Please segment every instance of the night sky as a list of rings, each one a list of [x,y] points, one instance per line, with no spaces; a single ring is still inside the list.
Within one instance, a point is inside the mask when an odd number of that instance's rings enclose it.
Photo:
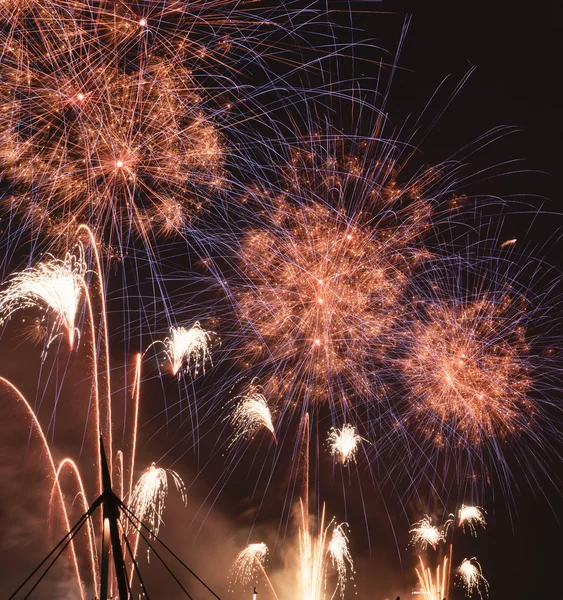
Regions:
[[[399,124],[420,111],[444,79],[449,77],[428,114],[429,121],[446,109],[422,143],[415,158],[421,165],[440,162],[489,130],[501,125],[517,129],[467,159],[470,170],[517,160],[494,171],[502,176],[471,183],[464,193],[517,199],[530,208],[508,208],[499,235],[501,239],[517,238],[523,247],[561,269],[561,187],[559,181],[562,131],[560,81],[562,12],[554,1],[537,5],[500,0],[490,3],[385,0],[380,2],[352,2],[354,35],[342,28],[334,29],[339,42],[369,40],[394,54],[406,19],[410,20],[386,109],[392,122]],[[162,429],[162,391],[174,399],[179,392],[171,377],[162,387],[152,371],[147,384],[141,429],[140,465],[162,456],[161,465],[172,464],[188,485],[188,508],[184,508],[172,491],[162,531],[163,536],[222,597],[250,597],[249,593],[229,594],[227,574],[235,554],[250,541],[266,541],[271,548],[295,545],[287,511],[281,520],[277,502],[288,483],[280,468],[258,511],[250,475],[255,467],[248,455],[220,493],[214,486],[224,460],[220,453],[207,465],[206,453],[215,451],[213,434],[201,441],[197,455],[181,440],[191,423],[177,419],[172,427]],[[488,528],[477,540],[467,540],[462,550],[478,557],[489,583],[491,599],[516,600],[561,598],[561,535],[562,493],[542,475],[530,486],[526,473],[515,470],[508,503],[500,490],[491,490],[483,504],[488,513]],[[413,505],[406,507],[408,519],[395,498],[381,498],[369,481],[364,483],[361,464],[350,477],[337,474],[319,487],[332,495],[328,512],[350,523],[351,547],[356,569],[355,587],[359,600],[405,599],[416,585],[413,573],[416,556],[407,546],[409,522],[418,518]],[[0,475],[6,483],[0,489],[0,544],[0,597],[6,597],[49,549],[51,537],[40,503],[45,501],[45,492],[28,486],[40,475],[32,457],[19,450],[15,467],[11,448],[21,448],[22,427],[13,432],[14,409],[0,403]],[[33,398],[37,389],[38,365],[31,376],[22,366],[25,360],[40,365],[40,349],[20,346],[14,324],[9,325],[0,344],[1,374],[17,382]],[[354,50],[355,62],[345,58],[340,76],[370,82],[378,74],[371,50],[362,44]],[[56,456],[62,456],[81,443],[82,432],[74,431],[75,416],[58,410],[56,428]],[[58,400],[59,406],[69,405],[85,384],[81,364],[71,365],[64,376],[70,384]],[[154,592],[150,597],[177,598],[160,567],[151,559],[147,584],[163,591],[161,596]],[[279,585],[282,597],[291,598],[292,584],[284,575],[281,550],[270,559],[274,584]],[[38,598],[76,598],[74,591],[65,592],[64,573],[59,571]],[[131,359],[134,343],[114,353],[116,373],[120,357]],[[472,67],[477,67],[449,104],[451,93]],[[351,20],[345,13],[334,14],[331,18],[345,27]],[[205,598],[202,590],[193,586],[194,598]],[[354,582],[349,583],[346,598],[353,598]],[[19,476],[26,468],[31,474],[23,481]],[[259,588],[263,599],[269,598],[265,587]],[[330,458],[321,463],[330,473]],[[257,448],[266,447],[267,440],[261,439]],[[57,382],[50,381],[45,397]],[[563,477],[559,460],[559,472],[552,477]]]

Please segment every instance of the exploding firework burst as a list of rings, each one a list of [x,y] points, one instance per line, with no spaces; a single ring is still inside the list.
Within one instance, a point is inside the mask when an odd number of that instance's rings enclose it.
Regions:
[[[356,428],[352,425],[346,424],[340,429],[331,428],[329,433],[327,442],[329,446],[332,455],[336,457],[345,465],[350,461],[354,461],[356,452],[359,444],[363,439],[357,432]]]
[[[263,568],[268,551],[268,549],[265,543],[254,543],[249,545],[238,554],[233,565],[232,570],[233,577],[232,584],[235,585],[237,584],[246,585],[256,577],[258,572]]]
[[[463,528],[468,527],[471,533],[476,536],[477,526],[484,528],[486,527],[485,513],[481,507],[468,505],[463,504],[458,513],[458,524]]]
[[[419,545],[422,550],[426,549],[429,544],[434,548],[440,543],[445,541],[445,531],[432,524],[432,520],[429,516],[425,515],[421,520],[413,524],[409,532],[411,535],[411,543],[414,545]]]
[[[531,385],[526,358],[529,348],[526,338],[525,312],[514,306],[516,300],[509,294],[497,295],[483,294],[459,302],[448,299],[427,305],[424,319],[414,324],[409,334],[411,341],[407,356],[401,363],[403,374],[409,388],[413,410],[417,414],[422,429],[439,445],[451,439],[453,444],[479,446],[482,442],[491,438],[500,439],[527,429],[537,409],[526,397]]]
[[[49,256],[47,260],[13,275],[0,293],[0,324],[5,322],[17,311],[28,308],[34,308],[54,314],[54,321],[47,335],[47,347],[59,336],[61,329],[65,332],[70,348],[74,347],[76,337],[80,334],[76,326],[77,315],[84,292],[85,283],[84,279],[87,269],[82,246],[78,246],[76,252],[68,253],[63,260]],[[39,324],[39,331],[44,331],[44,324],[42,320],[33,325],[34,331]]]
[[[342,599],[344,596],[346,582],[348,578],[348,574],[354,572],[353,561],[349,548],[349,541],[344,529],[345,524],[340,524],[333,529],[331,540],[328,547],[328,552],[331,558],[332,565],[336,570],[338,574],[338,585]]]
[[[197,376],[200,368],[205,372],[205,366],[207,362],[211,362],[211,354],[210,349],[215,332],[204,331],[199,322],[195,322],[189,329],[184,327],[170,327],[170,336],[161,341],[154,342],[154,344],[162,344],[173,375],[179,374],[184,364],[186,372],[193,370],[194,376]]]
[[[131,496],[130,505],[132,511],[140,521],[148,522],[153,533],[157,536],[162,522],[162,517],[168,492],[168,477],[170,476],[180,494],[185,505],[187,498],[184,484],[181,478],[175,471],[156,467],[153,462],[145,473],[141,476],[134,488]]]
[[[488,583],[482,574],[481,566],[474,557],[470,559],[464,559],[458,569],[458,574],[461,585],[465,588],[466,594],[467,596],[471,596],[476,593],[482,598],[488,596]]]
[[[231,445],[235,443],[239,438],[244,438],[251,439],[263,426],[272,433],[273,438],[277,443],[271,412],[267,400],[263,394],[261,386],[251,383],[249,390],[245,395],[234,398],[238,403],[232,414],[229,418],[235,432]]]
[[[391,332],[405,312],[402,300],[409,278],[431,255],[423,243],[434,223],[448,215],[438,188],[439,173],[431,169],[402,187],[396,181],[392,161],[376,160],[373,146],[356,139],[346,148],[336,135],[312,136],[297,143],[297,149],[288,149],[287,162],[279,168],[277,182],[256,183],[241,201],[253,210],[248,216],[248,226],[237,246],[236,275],[229,280],[219,273],[222,288],[227,290],[237,315],[245,351],[241,363],[268,374],[268,383],[264,384],[268,397],[285,400],[284,408],[290,410],[328,403],[332,408],[342,410],[355,403],[384,398],[386,391],[381,376],[381,369],[392,343]],[[432,190],[432,202],[425,198]]]

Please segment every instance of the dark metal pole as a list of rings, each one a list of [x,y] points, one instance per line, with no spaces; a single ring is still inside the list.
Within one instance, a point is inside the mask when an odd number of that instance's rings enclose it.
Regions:
[[[109,543],[105,542],[107,538],[106,525],[109,530],[109,541],[112,549],[114,565],[118,588],[119,600],[128,600],[127,574],[120,540],[118,523],[119,521],[119,510],[118,506],[120,501],[114,493],[111,486],[111,478],[105,453],[102,439],[100,439],[102,476],[103,500],[103,535],[102,564],[100,584],[100,592],[101,600],[107,600],[108,575],[109,561]]]

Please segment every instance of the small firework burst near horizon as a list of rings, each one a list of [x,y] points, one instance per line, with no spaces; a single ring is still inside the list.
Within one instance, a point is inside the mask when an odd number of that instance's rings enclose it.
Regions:
[[[265,543],[254,543],[248,545],[245,549],[239,552],[234,562],[231,570],[232,576],[231,587],[239,584],[246,585],[256,577],[261,567],[263,568],[268,551],[268,549]]]
[[[229,418],[230,422],[234,429],[235,433],[230,445],[232,446],[238,439],[243,438],[250,439],[263,427],[267,429],[272,435],[275,442],[277,443],[277,439],[270,409],[266,398],[262,392],[262,388],[252,383],[247,394],[237,397],[239,401],[235,409]]]
[[[350,462],[355,460],[355,456],[359,443],[364,440],[357,432],[356,428],[352,425],[348,424],[344,424],[341,429],[332,428],[329,432],[327,441],[332,455],[344,465],[346,465]]]
[[[485,529],[486,525],[485,513],[482,507],[462,504],[462,505],[458,513],[458,525],[463,528],[468,527],[472,535],[477,536],[477,526]]]
[[[205,374],[205,363],[209,361],[212,365],[211,347],[215,333],[203,329],[199,322],[195,322],[190,328],[180,327],[171,327],[169,336],[163,340],[155,342],[153,345],[159,343],[164,345],[164,352],[169,362],[172,374],[175,376],[179,374],[183,366],[186,372],[193,370],[193,375],[198,376],[200,367]]]
[[[409,531],[411,538],[411,544],[415,545],[419,545],[422,550],[425,550],[428,545],[431,545],[434,549],[440,543],[445,541],[445,535],[443,530],[432,524],[432,520],[427,514],[422,519],[412,525]]]
[[[150,467],[145,471],[136,484],[131,495],[130,504],[131,509],[139,521],[148,522],[153,533],[157,536],[163,520],[162,517],[169,488],[168,477],[170,477],[181,496],[182,502],[186,505],[187,497],[184,482],[176,472],[172,470],[157,467],[153,462]]]
[[[483,576],[481,566],[475,557],[470,559],[464,559],[458,569],[458,574],[460,582],[465,591],[466,595],[469,597],[477,593],[481,599],[488,596],[488,592],[489,586],[487,581]]]
[[[38,309],[54,315],[54,323],[50,326],[47,338],[46,348],[63,333],[59,330],[64,330],[71,350],[74,348],[75,338],[81,334],[76,325],[77,316],[85,285],[84,277],[88,269],[84,256],[83,248],[80,244],[73,252],[68,252],[63,260],[48,255],[46,260],[13,275],[9,278],[5,287],[0,293],[0,324],[5,323],[17,311],[29,308]]]

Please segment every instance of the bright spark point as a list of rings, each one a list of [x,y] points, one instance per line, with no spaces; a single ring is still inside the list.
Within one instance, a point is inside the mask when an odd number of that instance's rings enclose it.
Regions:
[[[65,329],[70,349],[74,348],[75,338],[80,333],[76,328],[77,313],[83,293],[84,279],[87,269],[82,246],[77,246],[77,253],[67,253],[64,260],[57,259],[49,255],[48,260],[42,262],[19,273],[14,274],[8,281],[7,286],[0,293],[0,325],[9,319],[16,311],[27,308],[38,308],[42,310],[52,311],[55,317],[55,322],[51,329],[47,343],[47,347],[60,335],[56,330],[60,328]]]
[[[354,461],[358,445],[363,439],[359,436],[354,426],[349,424],[344,424],[341,429],[331,428],[327,439],[332,455],[336,457],[345,465],[350,461]]]
[[[79,101],[82,101],[84,98],[85,97],[83,93],[78,93],[77,96],[76,96]]]
[[[122,160],[117,160],[116,165],[119,168],[123,167],[124,164]]]
[[[139,20],[139,24],[141,27],[145,27],[147,25],[147,21],[143,18]]]

